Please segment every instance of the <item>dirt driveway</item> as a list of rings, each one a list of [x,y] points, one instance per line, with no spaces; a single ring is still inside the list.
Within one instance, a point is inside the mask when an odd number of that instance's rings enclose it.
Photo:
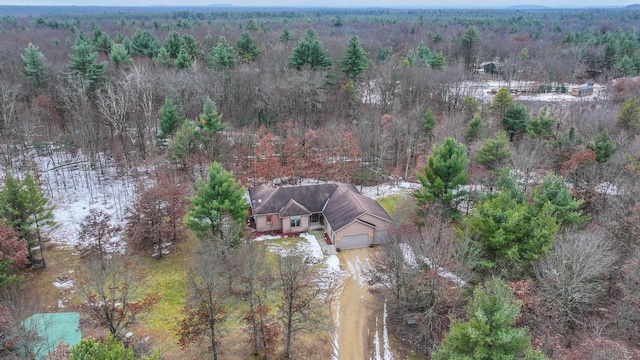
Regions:
[[[344,281],[342,290],[333,305],[332,313],[334,317],[334,323],[337,328],[334,335],[334,354],[333,359],[348,360],[370,359],[375,360],[390,360],[394,359],[390,346],[386,323],[386,313],[384,303],[372,295],[368,290],[364,274],[367,270],[370,258],[375,249],[365,248],[361,249],[345,250],[338,254]]]

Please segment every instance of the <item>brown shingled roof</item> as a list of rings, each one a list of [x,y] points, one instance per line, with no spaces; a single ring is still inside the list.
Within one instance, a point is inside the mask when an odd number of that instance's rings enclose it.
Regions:
[[[282,217],[292,216],[299,215],[308,215],[312,213],[305,207],[292,198],[279,212],[279,216]]]
[[[328,221],[334,231],[338,230],[356,220],[362,215],[367,213],[390,222],[393,220],[377,201],[368,198],[360,194],[352,185],[351,187],[344,187],[334,193],[334,194],[329,200],[323,212],[326,220]]]
[[[359,193],[356,187],[350,184],[335,183],[274,188],[265,185],[249,188],[249,194],[252,202],[253,214],[256,215],[277,213],[281,217],[323,212],[325,218],[334,230],[338,230],[356,220],[362,215],[366,213],[390,222],[393,220],[377,201],[366,197]]]
[[[274,189],[264,185],[256,187],[249,188],[249,194],[252,201],[253,214],[272,214],[279,213],[282,208],[286,206],[290,199],[294,199],[299,204],[305,208],[311,213],[321,213],[326,201],[337,188],[338,184],[320,184],[318,185],[310,185],[286,187],[282,187]]]

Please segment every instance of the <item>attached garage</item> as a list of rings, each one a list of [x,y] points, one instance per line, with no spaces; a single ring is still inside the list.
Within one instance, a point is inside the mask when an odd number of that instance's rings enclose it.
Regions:
[[[369,234],[355,234],[353,235],[346,235],[339,239],[335,245],[337,249],[344,249],[359,248],[366,247],[370,245],[369,238]]]

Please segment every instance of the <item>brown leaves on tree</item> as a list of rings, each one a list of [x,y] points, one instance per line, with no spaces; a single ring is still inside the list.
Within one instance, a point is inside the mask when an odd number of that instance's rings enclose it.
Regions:
[[[247,333],[249,337],[249,342],[253,347],[255,355],[262,353],[264,359],[272,358],[276,352],[276,346],[282,337],[282,331],[279,323],[271,316],[269,307],[265,305],[259,305],[244,312],[242,319],[247,325]]]
[[[186,187],[181,184],[173,182],[162,176],[153,187],[142,191],[127,218],[126,235],[128,243],[135,252],[142,253],[148,253],[157,258],[162,258],[168,251],[168,246],[176,242],[185,228],[182,219],[186,212]]]
[[[20,239],[15,231],[10,227],[0,222],[0,261],[11,260],[14,270],[21,271],[25,269],[30,263],[28,256],[28,252],[26,240]]]
[[[264,183],[275,178],[283,176],[283,170],[280,164],[280,160],[274,149],[275,140],[273,134],[268,134],[263,137],[255,150],[255,155],[253,168],[254,170],[254,178],[256,183]]]
[[[107,261],[104,266],[94,263],[88,263],[85,268],[79,274],[77,284],[84,301],[79,307],[79,310],[87,315],[90,322],[102,327],[106,327],[114,337],[119,338],[124,329],[132,325],[140,314],[148,311],[160,301],[161,295],[151,291],[145,291],[144,284],[147,278],[147,274],[145,270],[136,264],[134,260],[114,258]]]
[[[182,309],[185,315],[184,319],[179,323],[177,331],[179,337],[178,344],[184,349],[204,336],[209,336],[208,334],[217,332],[217,325],[221,323],[225,319],[227,311],[223,303],[219,301],[214,300],[188,304]],[[219,346],[219,338],[216,336],[214,340],[209,344],[209,349],[212,350],[214,342],[216,347]]]
[[[91,259],[100,259],[103,269],[105,266],[104,261],[108,250],[108,244],[112,238],[116,236],[121,230],[121,226],[111,224],[111,215],[101,210],[91,209],[88,214],[84,219],[80,226],[80,231],[78,236],[81,242],[77,247],[82,252],[81,256]]]
[[[569,159],[563,162],[561,168],[562,173],[566,176],[566,175],[576,173],[581,167],[586,166],[594,165],[596,162],[596,157],[595,152],[590,149],[584,149],[584,148],[572,153]]]

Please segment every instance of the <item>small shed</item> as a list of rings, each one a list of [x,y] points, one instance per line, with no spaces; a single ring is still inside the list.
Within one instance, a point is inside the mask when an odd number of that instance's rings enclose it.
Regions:
[[[488,61],[479,64],[476,69],[476,72],[480,73],[493,74],[499,74],[498,63],[494,61]]]
[[[572,88],[569,92],[571,95],[579,97],[593,95],[594,91],[594,86],[592,85],[585,85],[581,86]]]
[[[38,360],[44,360],[48,354],[54,350],[59,342],[64,342],[70,346],[74,346],[81,341],[81,334],[79,326],[79,314],[76,312],[65,312],[63,313],[44,313],[36,314],[26,319],[23,323],[25,331],[37,333],[37,338],[32,346],[30,346]]]

